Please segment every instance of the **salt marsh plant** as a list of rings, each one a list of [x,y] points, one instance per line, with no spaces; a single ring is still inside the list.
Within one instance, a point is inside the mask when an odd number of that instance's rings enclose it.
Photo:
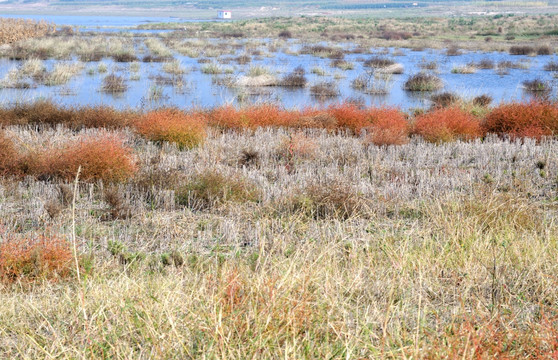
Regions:
[[[270,75],[271,73],[270,69],[267,68],[262,66],[250,66],[247,72],[247,76],[252,77],[256,77],[264,75]]]
[[[16,282],[53,281],[62,280],[73,274],[73,257],[69,241],[52,236],[44,235],[34,236],[31,238],[19,238],[1,233],[3,240],[0,244],[0,282],[7,284]]]
[[[22,87],[25,82],[22,82],[21,74],[18,68],[16,67],[12,67],[0,81],[0,87],[3,88],[18,88]]]
[[[38,59],[30,59],[23,62],[23,63],[20,68],[20,71],[22,75],[35,77],[36,76],[44,72],[46,68],[42,60]]]
[[[215,63],[211,63],[204,65],[201,69],[202,73],[214,75],[223,73],[223,68],[219,65]]]
[[[60,85],[67,84],[72,78],[76,76],[83,71],[84,67],[83,63],[79,62],[75,62],[73,63],[56,63],[52,71],[48,72],[45,78],[45,85],[50,86]]]
[[[331,67],[335,67],[340,69],[343,70],[350,70],[354,69],[354,64],[345,60],[336,59],[331,62]]]
[[[434,75],[429,73],[424,72],[420,72],[416,74],[411,76],[407,80],[404,85],[404,89],[410,91],[433,91],[441,89],[443,87],[443,83],[441,79]]]
[[[165,141],[176,145],[181,149],[190,149],[199,145],[203,142],[206,136],[206,126],[204,117],[200,115],[192,115],[186,114],[176,109],[162,109],[150,112],[141,118],[135,125],[138,133],[152,141],[161,142]]]
[[[134,54],[132,50],[122,50],[120,51],[112,54],[112,57],[115,62],[125,62],[123,63],[130,62],[136,62],[140,59]]]
[[[408,121],[403,113],[397,109],[393,108],[380,108],[369,111],[368,115],[370,118],[371,125],[367,129],[367,135],[364,141],[379,146],[403,145],[409,142],[409,135],[411,127]]]
[[[469,113],[455,106],[454,107],[440,108],[419,116],[416,120],[415,125],[415,132],[423,137],[427,141],[437,143],[453,141],[458,139],[463,140],[472,140],[481,136],[483,132],[480,121]]]
[[[125,79],[121,76],[114,74],[108,74],[103,80],[101,88],[101,91],[112,94],[123,93],[127,91],[128,87]]]
[[[176,190],[176,195],[178,204],[183,205],[195,210],[205,210],[213,208],[227,202],[235,203],[254,202],[258,201],[261,195],[259,190],[254,184],[240,176],[229,176],[209,169],[200,173],[196,174],[185,184]]]
[[[483,95],[479,95],[473,98],[472,103],[475,106],[486,107],[490,105],[492,103],[493,99],[490,95],[484,94]]]
[[[431,95],[430,99],[432,103],[432,107],[437,108],[443,108],[452,106],[457,104],[462,101],[460,97],[456,94],[451,92],[442,92],[442,93]],[[479,100],[480,103],[483,100]]]
[[[327,71],[323,68],[318,66],[316,66],[311,69],[311,73],[320,76],[325,76],[327,75]]]
[[[351,82],[351,87],[356,90],[360,91],[367,94],[377,94],[375,95],[389,94],[391,90],[392,83],[392,79],[390,74],[386,74],[378,73],[374,71],[369,71],[369,72],[361,74],[357,77]]]
[[[174,75],[182,75],[186,73],[186,70],[182,64],[180,60],[173,60],[175,61],[164,63],[162,66],[162,70],[167,73]]]
[[[451,69],[451,73],[458,74],[472,74],[476,73],[477,69],[475,66],[465,65],[458,65],[460,66],[455,66]]]
[[[141,64],[138,62],[132,62],[130,65],[130,70],[132,73],[136,73],[140,71],[141,67]]]
[[[35,218],[59,230],[58,238],[71,238],[71,221],[75,218],[77,243],[89,241],[97,245],[78,249],[80,271],[88,269],[87,255],[93,259],[86,277],[54,277],[57,282],[29,277],[3,283],[2,307],[3,331],[20,336],[18,345],[1,348],[4,358],[40,357],[49,351],[122,358],[153,352],[159,358],[213,357],[226,359],[232,353],[248,358],[310,357],[327,358],[343,349],[364,358],[398,357],[493,358],[523,358],[527,353],[553,358],[556,324],[550,314],[557,299],[555,288],[556,227],[548,225],[556,216],[552,203],[556,179],[534,175],[536,160],[557,152],[556,140],[514,142],[490,137],[484,141],[431,144],[415,138],[407,145],[383,147],[363,143],[364,138],[324,131],[306,130],[304,135],[316,144],[312,156],[295,160],[289,172],[286,159],[276,155],[276,149],[290,131],[269,128],[249,132],[210,132],[204,146],[191,151],[157,147],[138,138],[133,142],[142,159],[142,171],[132,180],[115,188],[134,213],[129,219],[107,218],[109,198],[107,186],[81,183],[77,189],[75,216],[68,208],[51,220],[41,202],[74,197],[67,184],[50,180],[15,183],[3,179],[1,186],[3,241],[7,236],[36,237],[32,226]],[[237,161],[246,148],[258,148],[259,162],[248,167]],[[37,131],[26,127],[14,129],[19,137],[37,140]],[[42,330],[45,317],[52,328],[88,329],[88,333]],[[62,128],[45,133],[57,140],[69,134]],[[64,295],[80,290],[85,282],[83,299]],[[549,173],[556,170],[556,163],[549,157],[545,169]],[[112,326],[90,319],[112,319]],[[167,336],[152,336],[162,330]]]
[[[150,37],[144,41],[145,44],[152,54],[162,57],[168,57],[172,56],[172,52],[158,39],[153,37]]]
[[[0,176],[3,176],[17,174],[19,171],[18,167],[19,165],[19,157],[20,155],[12,139],[0,128]]]
[[[324,82],[319,82],[315,84],[310,87],[310,94],[318,98],[336,97],[340,95],[339,89],[336,83],[332,81],[322,81]]]
[[[291,87],[305,87],[307,82],[307,79],[305,75],[305,69],[300,66],[296,68],[292,71],[292,72],[284,76],[280,82],[280,86]]]
[[[459,47],[455,46],[457,45],[453,45],[449,47],[448,48],[445,53],[447,57],[448,56],[458,56],[462,54],[462,52]]]
[[[549,55],[553,54],[554,51],[553,50],[550,46],[546,45],[542,45],[537,48],[537,55]]]
[[[366,60],[363,64],[363,66],[367,67],[378,68],[384,68],[395,64],[395,61],[392,60],[388,58],[376,56]]]
[[[100,74],[105,73],[108,71],[108,65],[106,63],[102,62],[100,62],[97,67],[97,70]]]
[[[42,179],[52,179],[56,178],[68,181],[74,179],[79,169],[81,169],[80,177],[84,181],[91,181],[120,182],[129,179],[137,170],[134,157],[131,149],[123,144],[123,140],[110,134],[104,134],[99,136],[87,136],[65,141],[61,144],[32,149],[22,154],[19,166],[26,175],[30,175]]]
[[[35,21],[27,19],[2,18],[0,21],[0,44],[7,44],[16,42],[25,39],[41,37],[53,33],[56,29],[54,24],[43,21]]]
[[[551,61],[546,64],[545,63],[544,70],[547,71],[558,71],[558,62]]]
[[[510,55],[528,55],[533,54],[535,53],[535,49],[531,46],[527,45],[515,45],[510,47],[509,52]]]
[[[158,102],[164,99],[165,98],[164,89],[163,87],[156,84],[154,84],[149,87],[146,97],[146,100],[150,102]]]
[[[527,80],[522,82],[523,88],[524,86],[525,91],[539,93],[547,93],[551,91],[552,89],[551,84],[540,79],[535,79],[531,80]]]
[[[511,136],[512,138],[523,137],[530,137],[539,138],[558,134],[558,109],[551,103],[544,101],[536,100],[529,103],[520,103],[502,104],[492,110],[487,116],[484,125],[486,131],[497,134]]]

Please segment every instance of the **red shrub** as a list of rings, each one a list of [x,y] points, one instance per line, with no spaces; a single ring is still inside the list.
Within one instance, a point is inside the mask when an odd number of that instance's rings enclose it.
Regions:
[[[212,110],[209,117],[209,124],[218,127],[228,129],[239,129],[244,128],[246,123],[247,123],[247,119],[243,119],[239,111],[235,107],[230,105],[226,105]]]
[[[191,115],[175,109],[163,109],[150,112],[136,122],[135,127],[140,134],[150,140],[155,141],[165,141],[176,144],[181,149],[185,148],[190,149],[202,143],[206,137],[206,122],[201,114]]]
[[[359,133],[363,129],[371,125],[370,117],[368,111],[359,107],[356,105],[348,103],[343,104],[335,105],[328,107],[328,113],[332,116],[337,120],[337,124],[339,128],[345,128],[350,130],[355,133]]]
[[[61,148],[41,153],[32,153],[27,155],[24,161],[27,172],[38,177],[57,177],[67,180],[71,180],[76,176],[77,170],[81,165],[81,172],[80,179],[86,181],[101,180],[111,182],[117,182],[126,180],[136,172],[136,166],[133,160],[132,149],[123,145],[122,140],[114,136],[105,135],[94,137],[89,137],[72,142]]]
[[[0,244],[0,280],[4,282],[12,282],[20,279],[31,280],[37,280],[42,279],[53,280],[66,277],[71,274],[72,266],[72,252],[67,241],[57,238],[48,238],[44,236],[40,236],[30,239],[26,239],[4,238]]]
[[[294,118],[291,113],[275,105],[269,105],[265,105],[250,107],[242,110],[243,115],[247,118],[250,124],[248,127],[252,128],[263,127],[290,127],[294,126]]]
[[[255,129],[259,127],[280,127],[278,126],[290,127],[296,125],[296,117],[292,113],[272,104],[263,104],[265,105],[254,106],[238,109],[232,106],[224,106],[213,110],[210,115],[209,120],[211,125],[227,129]]]
[[[533,101],[528,103],[513,103],[501,105],[493,109],[487,116],[484,125],[485,131],[502,135],[506,134],[512,137],[531,137],[539,139],[544,136],[554,135],[558,134],[558,106],[547,102]]]
[[[409,139],[409,124],[403,113],[396,109],[392,108],[378,108],[376,109],[369,109],[369,114],[372,124],[370,127],[370,133],[367,140],[376,145],[399,145],[407,143]]]
[[[7,137],[5,133],[0,129],[0,176],[10,175],[18,172],[19,155],[11,139]]]
[[[437,109],[419,116],[416,121],[415,126],[415,132],[423,137],[426,141],[433,142],[442,142],[453,141],[458,139],[469,140],[482,136],[483,132],[479,121],[472,115],[456,107],[445,108]]]

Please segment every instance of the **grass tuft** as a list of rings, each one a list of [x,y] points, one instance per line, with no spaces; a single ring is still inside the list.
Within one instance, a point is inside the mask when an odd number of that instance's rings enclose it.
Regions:
[[[176,199],[178,204],[196,210],[208,210],[228,202],[238,203],[251,202],[255,202],[259,200],[261,196],[260,192],[251,182],[240,176],[229,176],[214,170],[206,170],[191,177],[190,180],[176,190]]]
[[[432,74],[423,72],[416,73],[418,74],[410,76],[404,85],[404,89],[408,91],[433,91],[441,89],[443,87],[443,83],[441,79],[436,76]]]

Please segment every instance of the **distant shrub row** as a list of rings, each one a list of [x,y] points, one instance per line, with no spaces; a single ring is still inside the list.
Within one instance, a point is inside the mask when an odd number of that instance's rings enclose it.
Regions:
[[[150,141],[175,143],[180,149],[189,149],[199,145],[205,140],[207,127],[225,130],[251,130],[261,127],[317,128],[333,131],[350,131],[357,136],[365,132],[372,143],[378,145],[402,144],[408,141],[410,135],[421,135],[426,141],[439,142],[474,139],[492,133],[513,138],[522,137],[539,138],[558,135],[558,104],[549,101],[535,100],[530,102],[502,104],[491,109],[487,108],[489,101],[475,102],[469,107],[448,100],[437,102],[435,108],[411,116],[395,108],[369,108],[350,103],[337,104],[324,109],[308,108],[301,110],[289,110],[276,105],[268,104],[238,108],[231,106],[222,106],[211,110],[186,112],[178,109],[165,108],[143,113],[117,110],[104,106],[72,108],[60,107],[48,102],[21,105],[0,109],[0,125],[29,124],[65,125],[73,129],[90,128],[131,128]],[[0,137],[0,147],[3,147],[4,160],[0,159],[0,172],[7,166],[2,162],[18,159],[6,138]],[[22,172],[37,171],[42,174],[48,171],[38,170],[34,162],[41,160],[39,156],[33,156],[33,161],[25,160]],[[55,164],[48,164],[49,175],[66,176],[56,170]],[[53,155],[53,159],[62,159],[72,149],[62,149],[62,153]],[[80,156],[86,152],[81,148],[74,151]],[[114,174],[108,178],[117,178],[122,175]],[[115,140],[105,140],[113,145]],[[129,156],[124,150],[122,156]],[[91,175],[98,178],[106,176]],[[55,160],[43,160],[47,163]]]

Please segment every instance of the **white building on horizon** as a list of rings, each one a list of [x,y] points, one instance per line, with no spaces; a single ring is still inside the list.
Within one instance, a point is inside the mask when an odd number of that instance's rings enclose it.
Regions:
[[[218,13],[218,18],[221,19],[231,19],[232,17],[232,12],[229,10],[220,10]]]

